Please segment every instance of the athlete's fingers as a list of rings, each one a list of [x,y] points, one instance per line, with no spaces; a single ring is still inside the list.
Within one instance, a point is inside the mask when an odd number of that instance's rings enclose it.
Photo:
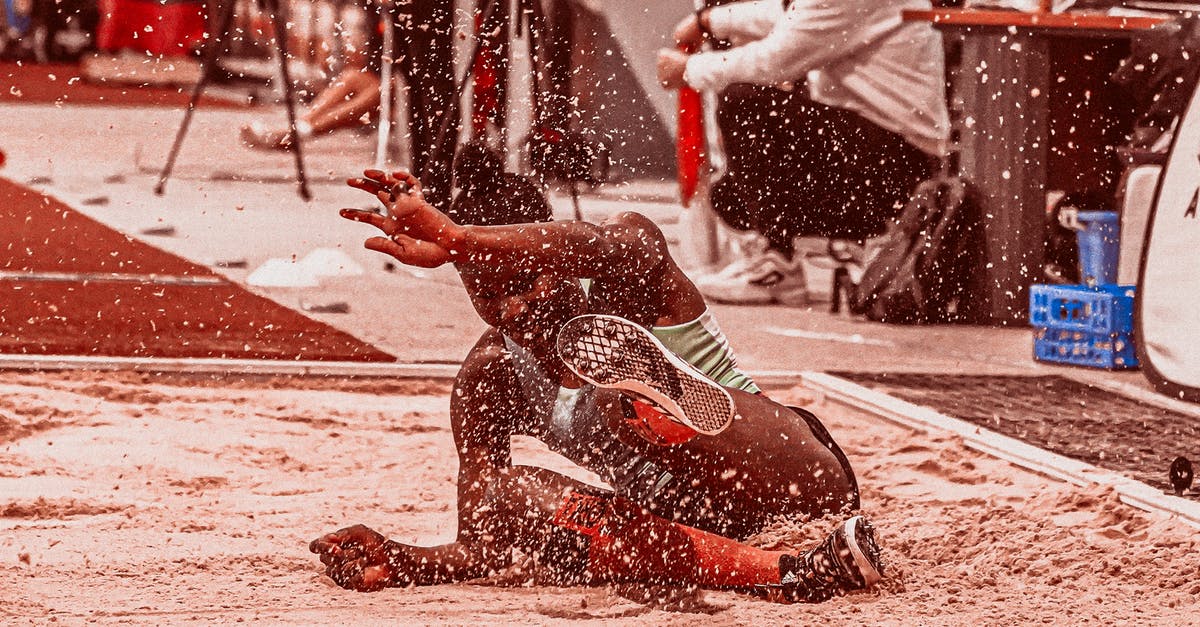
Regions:
[[[374,194],[383,189],[386,189],[388,185],[380,181],[368,178],[350,178],[345,181],[349,186]]]
[[[377,237],[368,238],[364,243],[364,248],[396,257],[403,254],[403,247],[399,245],[389,237]]]
[[[310,552],[320,554],[329,553],[337,549],[342,539],[334,532],[322,536],[311,541],[309,545]]]
[[[370,250],[390,255],[398,258],[404,256],[405,248],[389,237],[371,237],[364,243],[364,247]]]
[[[422,186],[419,178],[414,175],[410,172],[405,170],[398,170],[393,172],[392,176],[399,182],[404,183],[412,191],[418,193],[422,192]]]
[[[377,534],[361,524],[339,529],[325,534],[317,538],[310,543],[310,551],[315,553],[333,547],[348,547],[355,544],[361,545],[365,539]]]
[[[377,212],[368,210],[351,208],[344,208],[339,211],[339,215],[343,218],[358,222],[369,224],[385,232],[396,230],[397,225],[392,219]]]

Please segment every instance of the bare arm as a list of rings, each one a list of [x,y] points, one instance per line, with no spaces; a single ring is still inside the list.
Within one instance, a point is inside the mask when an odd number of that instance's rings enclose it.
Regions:
[[[879,0],[795,0],[776,20],[772,29],[762,37],[730,49],[697,54],[689,58],[684,78],[689,87],[705,90],[719,90],[734,82],[744,82],[767,85],[803,79],[807,72],[841,61],[876,43],[878,39],[902,27],[901,8],[897,3],[884,3]],[[725,27],[725,13],[714,11],[709,17],[715,33]]]
[[[613,223],[599,225],[583,222],[562,222],[490,227],[461,227],[456,240],[440,243],[448,250],[456,263],[481,263],[533,268],[552,267],[562,274],[578,277],[610,277],[643,275],[666,261],[666,250],[644,226],[619,220]]]
[[[411,174],[400,172],[389,174],[373,170],[365,172],[365,178],[350,180],[349,184],[376,196],[387,207],[388,215],[353,209],[342,210],[343,217],[377,226],[387,237],[369,239],[366,247],[391,255],[404,263],[429,266],[447,262],[530,268],[552,268],[562,274],[578,277],[614,277],[643,275],[669,261],[666,243],[657,227],[649,220],[636,214],[623,214],[602,225],[580,222],[558,222],[486,227],[459,225],[424,200],[419,183]]]

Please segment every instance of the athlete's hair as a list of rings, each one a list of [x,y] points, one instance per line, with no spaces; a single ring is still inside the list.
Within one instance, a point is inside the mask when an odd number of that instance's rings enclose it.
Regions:
[[[454,178],[460,190],[446,214],[457,223],[465,225],[489,226],[549,221],[553,218],[551,208],[544,195],[533,182],[523,176],[504,172],[502,157],[481,141],[476,140],[468,143],[461,148],[454,160]]]

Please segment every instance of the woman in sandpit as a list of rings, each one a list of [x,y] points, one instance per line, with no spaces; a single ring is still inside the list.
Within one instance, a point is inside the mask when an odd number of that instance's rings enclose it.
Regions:
[[[413,175],[369,170],[348,184],[377,196],[388,213],[344,209],[341,216],[375,226],[387,236],[369,238],[365,246],[421,268],[455,262],[479,315],[492,327],[473,347],[456,379],[451,402],[452,425],[459,455],[457,542],[435,547],[404,546],[360,524],[328,534],[311,543],[333,581],[351,590],[371,591],[393,586],[426,585],[482,577],[509,565],[514,546],[530,553],[562,583],[647,582],[745,590],[796,601],[820,601],[880,582],[884,572],[871,525],[861,515],[845,519],[821,544],[799,553],[760,550],[739,542],[778,516],[814,517],[859,507],[858,489],[848,461],[813,414],[769,401],[737,367],[728,344],[699,293],[671,258],[661,232],[648,218],[624,212],[603,224],[552,222],[545,202],[506,203],[500,212],[482,212],[480,203],[458,203],[451,212],[464,227],[426,202]],[[528,434],[609,481],[612,491],[590,487],[548,470],[510,465],[509,436]]]

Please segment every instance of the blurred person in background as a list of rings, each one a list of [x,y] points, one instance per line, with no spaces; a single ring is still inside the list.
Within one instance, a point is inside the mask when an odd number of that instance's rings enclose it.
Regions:
[[[859,240],[882,234],[888,220],[896,216],[916,184],[936,172],[937,158],[946,152],[949,124],[945,94],[944,53],[940,37],[929,23],[903,22],[902,10],[929,8],[928,0],[744,0],[703,9],[679,21],[673,37],[681,49],[662,49],[658,55],[659,79],[665,88],[689,87],[721,94],[717,116],[729,169],[710,191],[713,208],[731,227],[745,232],[740,257],[718,272],[696,278],[697,287],[711,300],[743,304],[805,304],[809,291],[794,243],[800,235]],[[704,42],[713,42],[716,50],[700,51]]]
[[[450,0],[364,0],[362,28],[358,29],[360,42],[352,46],[346,69],[314,100],[310,109],[297,117],[297,132],[302,138],[342,128],[366,124],[379,113],[382,63],[394,62],[407,86],[403,97],[407,103],[410,169],[422,175],[430,201],[443,210],[449,207],[452,153],[436,148],[443,114],[456,107],[451,13],[454,3]],[[241,128],[241,137],[248,145],[270,149],[286,149],[293,139],[288,128],[272,128],[259,124]],[[383,30],[388,23],[393,29],[394,59],[384,59]],[[451,124],[447,133],[451,138],[457,136],[457,125]]]

